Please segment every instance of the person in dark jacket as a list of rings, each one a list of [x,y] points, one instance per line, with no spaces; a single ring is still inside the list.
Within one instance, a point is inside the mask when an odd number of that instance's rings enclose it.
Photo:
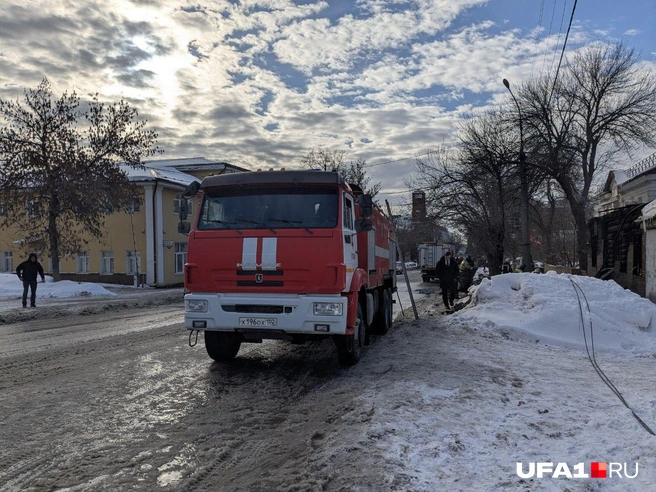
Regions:
[[[452,310],[454,306],[454,302],[457,291],[457,282],[459,270],[459,267],[456,260],[451,257],[450,251],[447,251],[443,257],[438,262],[436,266],[436,271],[442,291],[442,296],[445,308],[448,311]]]
[[[30,303],[31,307],[36,307],[35,304],[38,275],[40,276],[42,282],[45,282],[45,278],[43,269],[41,265],[38,261],[36,253],[31,253],[26,261],[23,262],[17,267],[16,272],[20,280],[23,280],[23,289],[22,304],[25,309],[27,306],[27,299],[28,287],[31,292]]]

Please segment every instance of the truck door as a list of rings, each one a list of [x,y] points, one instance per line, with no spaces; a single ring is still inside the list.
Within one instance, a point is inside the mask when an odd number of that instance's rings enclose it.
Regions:
[[[342,221],[343,229],[344,261],[346,268],[346,292],[350,289],[353,274],[358,265],[357,235],[355,230],[354,203],[352,197],[345,194],[343,196],[343,217]]]

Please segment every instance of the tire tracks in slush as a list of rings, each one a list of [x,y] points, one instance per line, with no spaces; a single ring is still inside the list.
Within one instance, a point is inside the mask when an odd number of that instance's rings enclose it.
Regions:
[[[350,380],[352,372],[338,366],[331,340],[298,346],[274,342],[244,346],[238,360],[227,366],[211,362],[201,345],[194,350],[187,348],[187,332],[180,324],[169,325],[159,309],[143,310],[144,324],[152,320],[152,327],[104,338],[101,332],[93,340],[72,336],[68,343],[45,349],[37,343],[31,352],[27,344],[19,355],[0,357],[2,441],[13,445],[0,449],[0,490],[42,490],[63,489],[102,490],[127,488],[146,491],[165,486],[175,490],[217,490],[217,483],[238,490],[242,484],[281,486],[280,471],[290,468],[290,462],[303,461],[316,450],[324,435],[316,432],[317,423],[341,405],[348,409],[354,395],[347,391],[327,407],[320,390],[323,386]],[[76,317],[76,328],[93,330],[93,323],[81,325]]]

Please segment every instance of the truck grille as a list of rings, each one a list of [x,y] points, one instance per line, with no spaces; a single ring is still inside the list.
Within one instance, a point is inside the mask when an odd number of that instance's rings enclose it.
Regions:
[[[223,311],[227,312],[246,313],[273,314],[291,313],[293,308],[289,306],[271,305],[244,305],[224,304],[222,307]]]

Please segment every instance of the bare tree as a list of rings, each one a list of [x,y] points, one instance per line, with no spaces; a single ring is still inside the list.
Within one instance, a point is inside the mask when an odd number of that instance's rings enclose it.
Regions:
[[[354,184],[358,186],[366,193],[374,197],[379,193],[381,186],[380,182],[374,184],[370,186],[371,177],[367,175],[366,165],[366,161],[359,158],[355,162],[351,162],[348,166],[342,166],[340,171],[346,182],[350,184]]]
[[[590,190],[595,179],[604,166],[617,160],[619,154],[629,154],[639,145],[654,145],[656,141],[656,78],[653,72],[641,65],[634,51],[620,43],[612,46],[596,44],[576,53],[557,83],[545,78],[527,83],[519,92],[519,99],[527,129],[527,143],[531,162],[540,167],[559,184],[570,206],[576,225],[578,263],[581,269],[587,270],[587,251],[588,235],[587,222],[590,217]]]
[[[379,193],[381,185],[379,182],[369,186],[371,178],[367,175],[366,166],[366,160],[360,159],[347,165],[344,162],[345,151],[329,150],[323,147],[319,147],[309,151],[308,154],[301,159],[303,166],[310,169],[320,169],[324,171],[337,171],[347,183],[354,184],[360,187],[364,192],[370,194],[373,198]]]
[[[0,130],[0,199],[7,208],[3,226],[16,225],[30,238],[45,238],[52,265],[54,280],[60,280],[60,255],[76,252],[83,246],[85,233],[99,240],[103,235],[104,217],[139,200],[138,188],[128,180],[126,173],[120,167],[120,162],[134,168],[142,167],[141,158],[155,153],[156,132],[144,130],[146,121],[135,121],[138,112],[123,101],[107,106],[94,97],[82,111],[78,95],[65,93],[55,100],[49,82],[45,78],[36,89],[25,89],[23,103],[0,100],[0,117],[6,123]]]
[[[466,236],[469,250],[483,251],[488,258],[491,274],[499,273],[513,220],[518,210],[518,190],[517,167],[512,158],[515,153],[513,133],[502,114],[496,110],[463,122],[460,131],[461,149],[456,153],[443,149],[429,155],[428,159],[417,161],[417,185],[427,191],[427,200],[433,213]]]
[[[310,150],[301,160],[303,167],[311,169],[319,169],[325,171],[340,171],[342,168],[345,152],[344,151],[330,150],[323,147],[318,147]]]
[[[541,258],[549,264],[574,266],[576,259],[576,225],[569,205],[562,192],[553,179],[546,179],[541,195],[534,200],[532,217],[539,233],[538,238],[540,242],[539,247],[542,254]]]

